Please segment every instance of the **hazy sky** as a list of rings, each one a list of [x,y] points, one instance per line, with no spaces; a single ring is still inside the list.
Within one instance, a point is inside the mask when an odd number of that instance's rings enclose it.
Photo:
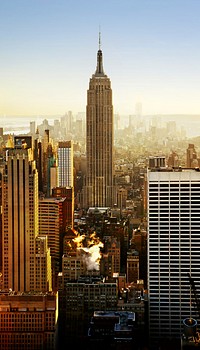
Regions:
[[[4,115],[64,115],[69,109],[76,113],[85,111],[87,100],[87,91],[90,79],[96,68],[99,28],[101,32],[104,71],[110,79],[113,92],[113,100],[114,112],[123,115],[134,114],[136,102],[141,102],[143,107],[143,114],[188,113],[200,114],[200,0],[0,0],[0,118]]]

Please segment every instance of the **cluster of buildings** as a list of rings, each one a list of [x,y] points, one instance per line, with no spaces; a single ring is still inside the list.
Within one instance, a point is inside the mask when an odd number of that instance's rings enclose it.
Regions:
[[[142,290],[144,282],[139,283],[139,252],[134,249],[134,239],[129,229],[127,218],[122,218],[116,203],[116,189],[114,180],[113,151],[113,117],[111,84],[103,69],[102,52],[100,47],[97,54],[97,69],[90,81],[88,93],[87,116],[86,175],[81,189],[76,185],[77,173],[74,164],[74,144],[72,140],[55,140],[45,121],[42,128],[34,130],[32,124],[30,134],[10,136],[6,144],[1,146],[0,177],[0,186],[1,224],[0,241],[1,257],[0,316],[3,320],[0,327],[0,347],[6,350],[13,347],[31,349],[62,349],[65,345],[88,340],[95,341],[97,332],[91,325],[96,311],[121,313],[110,323],[117,328],[110,338],[111,343],[118,333],[118,343],[134,342],[133,332],[128,330],[133,327],[133,323],[143,329],[145,308]],[[127,332],[124,321],[123,332],[120,328],[121,321],[127,313],[133,313],[132,321],[127,322]],[[75,209],[79,220],[75,227]],[[130,246],[129,256],[126,261],[126,251]],[[146,248],[145,243],[140,247],[143,252]],[[23,322],[23,327],[19,327],[19,322]],[[136,309],[138,316],[134,317]],[[104,338],[104,331],[100,337]]]
[[[80,163],[75,156],[81,148],[72,140],[69,132],[72,119],[70,113],[61,120],[63,131],[61,136],[59,122],[52,129],[45,120],[43,125],[35,129],[35,124],[31,124],[30,134],[10,137],[6,145],[1,147],[0,176],[0,348],[5,349],[42,349],[51,350],[64,349],[69,345],[85,344],[87,349],[107,347],[117,349],[137,349],[161,347],[168,341],[178,340],[180,346],[186,325],[197,325],[188,321],[198,318],[199,306],[195,292],[200,286],[199,266],[200,194],[200,163],[194,145],[190,143],[187,150],[186,167],[181,167],[176,151],[167,158],[161,155],[149,157],[145,169],[137,174],[136,167],[128,163],[126,176],[121,162],[115,163],[114,140],[114,126],[111,83],[104,71],[102,50],[99,45],[96,71],[91,77],[87,94],[86,123],[86,156]],[[196,328],[185,335],[183,347],[188,345],[187,340],[199,346]],[[82,124],[78,123],[78,131],[82,137]],[[191,288],[191,275],[196,287]],[[134,202],[130,196],[137,198]],[[134,185],[129,179],[134,179]]]

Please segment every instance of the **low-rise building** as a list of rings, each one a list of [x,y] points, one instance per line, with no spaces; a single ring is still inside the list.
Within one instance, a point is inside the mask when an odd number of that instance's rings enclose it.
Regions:
[[[22,293],[10,292],[6,295],[0,294],[0,349],[7,350],[13,349],[18,350],[39,350],[43,349],[50,350],[55,350],[58,312],[58,300],[57,293],[40,293],[36,292]]]

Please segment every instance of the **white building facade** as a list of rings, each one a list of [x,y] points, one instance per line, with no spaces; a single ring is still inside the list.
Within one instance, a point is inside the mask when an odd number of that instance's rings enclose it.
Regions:
[[[188,275],[189,273],[193,279],[197,290],[199,289],[200,283],[200,275],[199,271],[200,267],[200,171],[193,169],[173,169],[163,168],[157,169],[153,168],[147,170],[147,202],[148,224],[148,286],[149,300],[148,304],[149,322],[149,333],[150,341],[161,339],[172,339],[181,337],[183,330],[183,320],[190,317],[197,318],[197,313],[190,286]]]
[[[64,142],[60,142],[59,141],[57,155],[58,153],[58,187],[72,187],[74,186],[73,167],[73,141],[62,141]]]

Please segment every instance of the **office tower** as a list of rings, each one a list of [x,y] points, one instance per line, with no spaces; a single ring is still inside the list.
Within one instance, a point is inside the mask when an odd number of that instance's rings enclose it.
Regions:
[[[105,254],[108,254],[109,256],[113,256],[113,260],[112,261],[113,265],[112,267],[113,273],[120,273],[121,254],[121,250],[120,239],[116,237],[110,236],[106,236],[104,239],[104,248]],[[113,277],[112,275],[111,277]]]
[[[135,282],[136,283],[140,276],[139,275],[139,266],[140,262],[139,257],[139,252],[134,249],[129,249],[127,253],[127,270],[126,268],[127,276],[127,283]]]
[[[194,168],[199,166],[197,157],[197,153],[195,149],[194,144],[189,144],[186,152],[186,166],[189,168]]]
[[[59,142],[58,145],[57,155],[58,159],[58,186],[61,187],[72,187],[74,186],[73,175],[73,141],[66,141],[64,142]]]
[[[138,229],[134,229],[132,233],[132,237],[130,240],[130,247],[136,249],[139,253],[139,278],[144,280],[144,287],[146,290],[147,286],[147,231],[143,229],[137,228]]]
[[[114,272],[114,255],[109,253],[102,253],[102,257],[100,261],[100,273],[102,276],[106,276],[108,278],[113,278]]]
[[[42,153],[42,143],[39,138],[39,131],[37,127],[36,134],[34,140],[33,150],[34,158],[34,159],[36,163],[36,167],[38,174],[38,180],[39,192],[42,193],[43,193],[43,169],[42,162],[43,158]]]
[[[178,167],[180,165],[180,161],[177,153],[173,151],[172,150],[171,155],[170,153],[168,159],[167,163],[168,167]]]
[[[67,134],[71,134],[73,131],[73,115],[72,111],[67,111],[69,112],[65,114],[66,128],[66,130]]]
[[[60,120],[56,119],[54,120],[53,131],[54,136],[57,140],[61,135],[60,134],[61,125],[60,124]]]
[[[26,291],[35,290],[35,241],[38,231],[38,222],[37,218],[38,204],[38,177],[34,162],[31,159],[31,149],[11,149],[7,151],[5,164],[2,177],[2,225],[3,229],[2,236],[3,266],[3,288],[18,291]]]
[[[41,242],[37,241],[38,235],[38,175],[33,157],[33,153],[31,147],[27,148],[24,146],[29,144],[28,139],[26,143],[23,142],[20,149],[20,142],[16,142],[16,148],[7,150],[5,160],[2,166],[2,176],[1,180],[2,190],[2,256],[3,288],[6,290],[10,289],[19,292],[40,290],[42,285],[42,291],[51,289],[51,272],[48,267],[50,263],[47,250],[45,253],[45,247],[43,244],[43,256],[41,259],[43,272],[38,283],[37,269],[41,267],[39,259],[38,250],[41,254]]]
[[[36,130],[36,122],[35,121],[31,121],[30,124],[30,134],[33,136],[35,136]]]
[[[47,193],[50,195],[48,196],[52,196],[53,187],[54,189],[57,185],[57,166],[56,159],[53,157],[52,156],[49,160],[49,191]]]
[[[53,287],[54,290],[57,286],[57,276],[61,266],[62,246],[62,242],[64,234],[66,227],[66,213],[67,201],[64,197],[62,198],[44,198],[39,200],[39,206],[38,210],[39,216],[38,222],[39,230],[39,235],[47,235],[48,239],[48,246],[50,249],[50,253],[52,261],[52,267]]]
[[[44,193],[49,196],[50,192],[50,171],[51,163],[50,161],[53,156],[52,144],[50,143],[49,130],[50,129],[45,129],[44,134],[42,141],[42,173],[43,191]]]
[[[121,187],[117,188],[117,194],[116,192],[117,199],[117,203],[118,207],[122,210],[122,209],[126,208],[126,203],[128,195],[128,191],[127,189],[120,186]]]
[[[73,228],[74,222],[74,189],[71,187],[56,187],[52,189],[52,197],[59,198],[65,198],[65,208],[63,214],[64,215],[63,222],[64,227],[63,228],[67,229],[67,227],[69,227]]]
[[[89,83],[89,88],[87,92],[86,124],[86,156],[87,160],[86,181],[86,186],[84,194],[85,204],[86,207],[109,207],[113,205],[113,168],[114,164],[113,157],[113,114],[112,95],[111,82],[107,75],[104,73],[103,64],[103,58],[100,39],[99,41],[99,49],[97,55],[97,66],[96,71],[92,76]]]
[[[199,272],[200,260],[200,242],[199,238],[200,226],[200,208],[199,204],[200,188],[200,172],[194,169],[150,168],[147,171],[147,176],[148,206],[147,210],[148,220],[148,269],[149,319],[149,335],[151,341],[162,339],[173,339],[180,338],[183,331],[183,319],[192,317],[196,318],[196,312],[192,301],[188,272],[193,277],[198,291],[200,284],[200,276]]]

